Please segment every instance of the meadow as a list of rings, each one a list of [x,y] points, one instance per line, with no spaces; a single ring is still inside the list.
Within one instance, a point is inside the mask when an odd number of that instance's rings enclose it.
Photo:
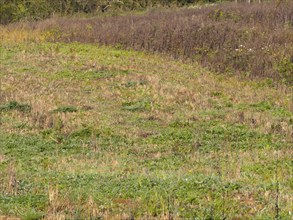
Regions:
[[[290,68],[286,78],[272,74],[255,77],[240,74],[215,73],[213,68],[205,68],[202,63],[165,53],[111,42],[106,43],[81,37],[83,31],[75,32],[78,38],[67,38],[69,26],[63,25],[64,29],[56,29],[59,21],[50,19],[39,23],[19,23],[1,27],[0,68],[0,218],[13,217],[23,219],[224,219],[292,219],[293,169],[292,159],[293,151],[293,98]],[[103,18],[107,20],[128,19],[128,16]],[[77,30],[87,25],[75,23]],[[285,31],[292,33],[292,26]],[[279,48],[285,48],[281,42]]]
[[[68,42],[97,43],[101,45],[117,46],[123,49],[130,49],[155,53],[166,54],[176,59],[187,61],[196,62],[214,72],[240,76],[248,79],[269,78],[282,81],[293,86],[293,36],[292,32],[293,18],[293,1],[285,1],[279,5],[274,2],[259,4],[236,4],[226,3],[210,6],[198,6],[194,8],[188,8],[168,10],[155,10],[137,14],[128,14],[124,16],[68,17],[59,17],[48,19],[44,21],[26,23],[17,25],[11,28],[25,29],[44,32],[43,37],[49,42]]]

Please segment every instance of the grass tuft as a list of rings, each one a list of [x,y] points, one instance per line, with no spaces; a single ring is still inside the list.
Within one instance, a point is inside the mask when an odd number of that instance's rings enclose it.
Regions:
[[[55,113],[71,113],[76,112],[78,111],[76,107],[72,106],[61,106],[63,107],[59,107],[53,110],[52,112]]]
[[[12,101],[4,105],[0,105],[0,112],[4,112],[16,110],[20,112],[27,113],[31,112],[32,109],[30,105],[26,104],[21,104],[15,101]]]

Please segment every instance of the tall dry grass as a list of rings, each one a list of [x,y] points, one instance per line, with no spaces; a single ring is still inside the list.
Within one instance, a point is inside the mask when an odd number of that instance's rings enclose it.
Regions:
[[[288,83],[293,85],[293,1],[280,4],[272,3],[254,4],[238,4],[230,3],[214,6],[165,12],[154,12],[143,15],[136,15],[112,17],[92,18],[85,19],[79,18],[57,18],[44,21],[26,24],[24,26],[34,30],[41,30],[44,34],[45,39],[52,41],[60,41],[71,42],[76,41],[86,43],[97,43],[105,45],[113,45],[128,48],[169,54],[176,58],[188,59],[198,62],[214,71],[244,75],[252,78],[261,77],[270,77],[276,79],[282,79]]]

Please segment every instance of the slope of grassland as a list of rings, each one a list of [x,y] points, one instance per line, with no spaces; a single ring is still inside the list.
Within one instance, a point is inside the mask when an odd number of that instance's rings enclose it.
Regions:
[[[195,61],[211,71],[233,75],[237,75],[252,79],[261,78],[270,78],[274,81],[278,80],[293,86],[293,0],[277,3],[273,1],[260,4],[241,4],[229,3],[197,8],[148,12],[143,14],[130,14],[126,16],[120,16],[80,18],[53,18],[38,22],[28,22],[21,24],[9,25],[8,30],[20,29],[43,32],[42,37],[51,42],[68,42],[97,43],[108,46],[119,45],[121,49],[127,49],[168,54],[173,57]]]
[[[215,75],[193,64],[189,64],[159,56],[95,45],[76,43],[53,43],[13,42],[3,41],[0,50],[0,215],[17,216],[26,219],[218,219],[271,219],[275,217],[285,219],[292,218],[292,153],[292,130],[293,122],[292,89],[284,85],[271,85],[269,81],[241,81],[236,78]]]

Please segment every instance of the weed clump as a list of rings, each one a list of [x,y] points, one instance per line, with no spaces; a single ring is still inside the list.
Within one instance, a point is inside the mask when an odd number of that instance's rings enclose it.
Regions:
[[[146,111],[150,109],[151,107],[151,102],[148,100],[138,100],[140,101],[136,101],[126,102],[122,103],[122,108],[123,110],[134,111]]]
[[[59,107],[53,110],[52,112],[55,113],[73,113],[78,111],[76,107],[72,106],[61,106],[63,107]]]
[[[30,105],[26,104],[22,104],[15,101],[12,101],[4,105],[0,105],[0,112],[6,112],[16,110],[20,112],[27,113],[31,112],[31,108],[32,109]]]
[[[285,81],[289,84],[293,84],[293,54],[291,58],[292,59],[287,58],[283,59],[279,62],[277,66],[277,70],[280,75],[281,78],[285,79]]]

